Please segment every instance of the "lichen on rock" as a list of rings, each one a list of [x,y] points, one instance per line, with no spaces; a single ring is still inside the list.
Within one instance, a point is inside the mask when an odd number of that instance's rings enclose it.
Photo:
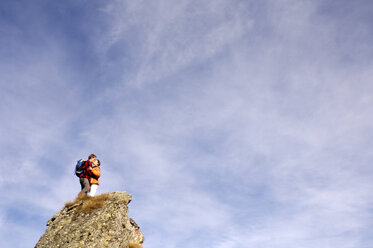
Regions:
[[[125,248],[140,248],[144,240],[144,237],[135,221],[128,217],[128,204],[131,200],[131,195],[125,192],[117,192],[119,191],[93,197],[79,196],[72,202],[67,203],[64,208],[53,216],[47,223],[47,229],[34,248],[60,247],[77,248],[96,247]]]

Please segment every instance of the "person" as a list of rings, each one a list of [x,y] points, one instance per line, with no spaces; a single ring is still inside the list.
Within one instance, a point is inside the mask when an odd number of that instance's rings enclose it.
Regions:
[[[82,168],[83,172],[81,174],[79,179],[80,181],[81,188],[81,192],[79,193],[88,194],[90,191],[90,187],[91,189],[90,182],[90,178],[94,176],[92,172],[91,171],[92,166],[94,162],[95,160],[96,162],[96,156],[95,154],[91,154],[88,156],[88,160],[84,162]]]
[[[93,176],[89,179],[90,181],[90,192],[87,194],[90,196],[95,196],[97,189],[99,185],[99,181],[98,180],[100,176],[100,160],[95,160],[90,170],[92,172]]]

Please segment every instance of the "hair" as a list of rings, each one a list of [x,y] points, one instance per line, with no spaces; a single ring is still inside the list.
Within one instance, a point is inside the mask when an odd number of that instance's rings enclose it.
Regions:
[[[97,166],[100,166],[101,165],[100,160],[97,159]]]
[[[95,154],[91,154],[88,156],[88,160],[90,160],[92,158],[96,158],[96,155]]]

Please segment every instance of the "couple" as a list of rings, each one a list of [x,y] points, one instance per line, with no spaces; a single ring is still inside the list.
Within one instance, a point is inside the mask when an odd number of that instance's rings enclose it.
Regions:
[[[82,168],[82,172],[79,177],[81,188],[81,193],[88,194],[88,196],[94,196],[96,193],[99,183],[98,179],[100,176],[100,162],[97,158],[96,160],[96,155],[92,154],[90,154],[87,161],[83,162]]]

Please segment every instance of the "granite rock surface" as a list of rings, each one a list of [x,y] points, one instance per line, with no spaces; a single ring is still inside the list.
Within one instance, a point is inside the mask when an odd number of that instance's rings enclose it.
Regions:
[[[107,247],[114,248],[134,248],[142,247],[144,237],[135,221],[128,217],[128,204],[131,200],[131,195],[125,192],[113,192],[93,197],[80,196],[73,202],[67,203],[64,208],[53,216],[47,223],[47,229],[34,248],[48,248],[52,247],[81,248]]]

